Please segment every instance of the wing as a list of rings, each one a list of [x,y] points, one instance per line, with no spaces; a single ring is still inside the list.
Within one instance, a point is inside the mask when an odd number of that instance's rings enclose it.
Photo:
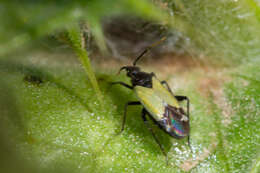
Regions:
[[[176,99],[160,82],[157,78],[153,77],[152,80],[152,88],[149,88],[141,86],[135,86],[134,90],[138,98],[143,105],[146,109],[153,117],[156,121],[160,121],[164,116],[165,110],[165,106],[170,105],[178,108],[180,107],[177,100]]]
[[[164,87],[161,83],[161,81],[160,81],[155,77],[153,77],[152,81],[153,91],[154,89],[154,94],[161,98],[164,102],[165,104],[173,106],[178,108],[180,107],[178,102],[177,100],[168,89]]]
[[[165,111],[164,116],[159,123],[164,130],[172,136],[176,138],[182,138],[188,135],[190,130],[189,121],[188,117],[185,114],[182,108],[177,108],[170,105],[169,105],[165,107]]]
[[[134,89],[137,96],[139,100],[145,108],[152,116],[156,121],[158,121],[163,118],[164,110],[164,106],[162,98],[157,95],[154,94],[154,90],[152,88],[148,88],[140,86],[136,86]]]
[[[158,79],[154,77],[153,79],[152,88],[149,88],[141,86],[136,86],[134,89],[138,98],[144,107],[159,124],[161,128],[165,130],[167,133],[176,138],[182,138],[188,135],[190,130],[188,117],[185,114],[182,108],[180,107],[178,102],[174,96],[162,85]]]

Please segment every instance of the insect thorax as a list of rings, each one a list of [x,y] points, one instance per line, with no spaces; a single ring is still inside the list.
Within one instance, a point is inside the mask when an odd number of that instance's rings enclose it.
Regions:
[[[131,76],[131,82],[133,86],[141,86],[149,88],[152,88],[152,79],[153,75],[150,73],[143,72],[139,72],[133,76]]]

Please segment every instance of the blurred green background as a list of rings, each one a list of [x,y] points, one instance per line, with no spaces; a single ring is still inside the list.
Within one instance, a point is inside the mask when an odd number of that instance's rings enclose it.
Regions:
[[[239,173],[243,172],[260,173],[260,24],[260,0],[235,0],[231,1],[215,0],[182,1],[178,0],[96,0],[75,1],[57,0],[32,0],[14,1],[1,0],[0,6],[0,172],[196,172],[200,173],[225,172]],[[165,36],[168,38],[165,42],[151,50],[139,63],[145,72],[155,72],[161,80],[167,80],[175,94],[189,96],[191,104],[191,145],[193,152],[189,149],[186,140],[175,140],[153,125],[154,130],[168,154],[170,165],[166,165],[164,157],[148,130],[144,126],[140,115],[141,107],[129,108],[125,131],[121,135],[116,135],[121,127],[124,103],[137,99],[133,92],[119,86],[111,88],[108,82],[117,81],[129,82],[124,73],[115,75],[121,66],[129,64],[149,45]]]

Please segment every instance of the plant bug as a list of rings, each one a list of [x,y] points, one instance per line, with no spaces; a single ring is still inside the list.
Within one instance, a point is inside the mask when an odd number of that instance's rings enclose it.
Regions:
[[[147,126],[156,142],[159,145],[160,149],[166,158],[166,162],[168,163],[167,155],[164,149],[149,124],[147,119],[147,115],[164,131],[171,136],[177,139],[188,138],[188,144],[190,148],[189,132],[190,134],[189,113],[189,100],[187,96],[174,95],[166,81],[160,81],[153,72],[149,73],[141,71],[139,67],[136,66],[137,61],[147,52],[153,47],[157,45],[166,39],[164,36],[162,39],[156,42],[144,50],[134,61],[132,66],[122,66],[118,73],[119,73],[123,70],[127,71],[127,75],[131,80],[131,85],[121,82],[112,82],[112,84],[118,84],[130,89],[134,91],[139,101],[134,101],[126,103],[124,109],[124,114],[121,133],[124,129],[126,119],[127,107],[134,105],[143,105],[142,116],[143,120]],[[179,102],[183,101],[186,99],[187,103],[186,113],[180,105]]]

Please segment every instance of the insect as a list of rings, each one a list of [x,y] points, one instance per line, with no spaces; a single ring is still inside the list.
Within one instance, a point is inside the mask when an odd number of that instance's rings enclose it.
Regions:
[[[153,47],[157,45],[161,42],[165,40],[165,37],[146,48],[135,60],[132,66],[122,66],[118,73],[125,69],[128,77],[131,78],[131,85],[127,84],[123,82],[112,82],[113,85],[118,84],[130,89],[134,91],[139,101],[133,101],[126,103],[124,109],[124,113],[121,131],[121,133],[124,129],[126,120],[127,110],[127,106],[139,105],[143,105],[142,114],[142,118],[144,122],[147,126],[156,142],[159,145],[160,149],[166,158],[166,164],[168,161],[167,153],[166,153],[163,147],[150,126],[148,122],[148,117],[152,119],[161,129],[171,136],[177,139],[188,138],[188,144],[190,147],[189,132],[190,134],[189,113],[189,100],[187,96],[174,95],[166,81],[160,81],[153,72],[151,73],[143,72],[136,64],[141,57]],[[185,99],[187,103],[186,112],[184,110],[178,102],[185,101]]]

